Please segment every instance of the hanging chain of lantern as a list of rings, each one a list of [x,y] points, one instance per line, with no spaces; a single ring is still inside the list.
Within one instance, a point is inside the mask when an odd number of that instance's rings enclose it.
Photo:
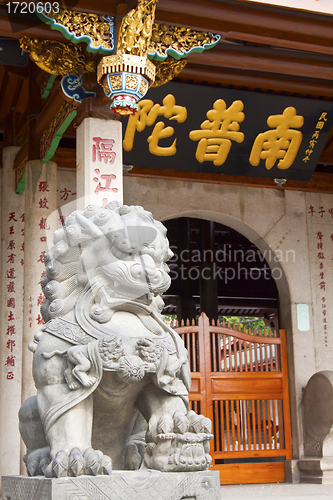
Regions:
[[[97,69],[97,81],[103,88],[105,93],[111,100],[111,109],[116,113],[122,115],[134,115],[138,110],[137,102],[144,97],[148,90],[155,80],[155,66],[148,58],[148,48],[150,43],[154,21],[157,0],[139,0],[137,7],[129,12],[123,19],[119,31],[116,54],[102,57]]]

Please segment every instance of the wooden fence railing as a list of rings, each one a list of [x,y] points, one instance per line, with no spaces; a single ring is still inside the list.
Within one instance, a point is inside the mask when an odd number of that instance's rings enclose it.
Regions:
[[[207,416],[212,420],[214,437],[211,446],[212,464],[214,469],[220,470],[222,484],[258,483],[267,482],[285,482],[284,460],[292,457],[286,343],[284,330],[273,332],[269,329],[247,332],[228,324],[210,324],[207,317],[203,312],[197,324],[188,322],[174,327],[183,340],[188,351],[192,380],[191,391],[189,397],[192,409]]]

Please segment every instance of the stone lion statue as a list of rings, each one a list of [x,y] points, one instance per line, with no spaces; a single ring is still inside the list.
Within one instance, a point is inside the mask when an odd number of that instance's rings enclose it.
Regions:
[[[210,420],[189,409],[188,395],[190,384],[190,375],[186,350],[178,334],[164,322],[161,312],[164,304],[161,295],[171,285],[166,262],[172,255],[166,236],[166,228],[141,207],[121,205],[113,201],[104,208],[90,205],[83,211],[76,211],[67,218],[63,227],[54,233],[54,245],[44,257],[46,273],[42,280],[42,288],[46,299],[40,308],[45,324],[28,346],[33,353],[33,375],[38,394],[24,402],[19,413],[21,435],[27,447],[25,458],[28,474],[52,477],[110,474],[112,469],[131,469],[148,468],[163,471],[194,471],[207,469],[211,462],[209,454],[209,441],[212,437]]]

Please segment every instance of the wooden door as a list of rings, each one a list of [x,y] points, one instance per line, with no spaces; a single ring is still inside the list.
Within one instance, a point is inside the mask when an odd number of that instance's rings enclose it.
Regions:
[[[220,471],[221,484],[235,484],[277,482],[285,482],[285,473],[284,460],[292,458],[286,345],[284,329],[274,333],[267,329],[245,333],[239,329],[232,328],[230,324],[210,324],[206,315],[202,313],[197,324],[193,323],[175,327],[187,347],[192,379],[191,390],[189,397],[192,409],[210,418],[213,424],[214,439],[211,443],[212,468]]]

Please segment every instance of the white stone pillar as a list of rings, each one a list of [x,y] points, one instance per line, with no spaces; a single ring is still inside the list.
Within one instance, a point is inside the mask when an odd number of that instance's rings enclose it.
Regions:
[[[44,163],[38,160],[32,160],[27,163],[26,170],[25,201],[25,238],[24,311],[23,346],[23,356],[22,369],[23,373],[22,390],[22,402],[36,393],[32,375],[32,354],[28,349],[28,343],[33,340],[35,334],[44,323],[40,313],[40,306],[44,299],[41,288],[40,282],[45,270],[43,255],[52,245],[53,233],[57,225],[57,165],[53,162]]]
[[[109,202],[115,200],[123,203],[123,171],[122,148],[122,125],[120,121],[114,120],[108,120],[97,118],[85,118],[79,126],[77,130],[77,208],[81,210],[91,203],[103,207]]]
[[[24,242],[24,195],[15,194],[15,172],[13,168],[13,163],[19,147],[5,147],[3,151],[1,210],[2,221],[1,226],[1,278],[0,329],[0,458],[0,476],[18,474],[20,470],[20,437],[18,429],[18,413],[21,403],[22,365],[23,310]]]
[[[76,185],[76,170],[62,169],[58,169],[57,184],[57,197],[58,219],[58,227],[62,226],[69,215],[77,209],[76,198],[77,200]]]

